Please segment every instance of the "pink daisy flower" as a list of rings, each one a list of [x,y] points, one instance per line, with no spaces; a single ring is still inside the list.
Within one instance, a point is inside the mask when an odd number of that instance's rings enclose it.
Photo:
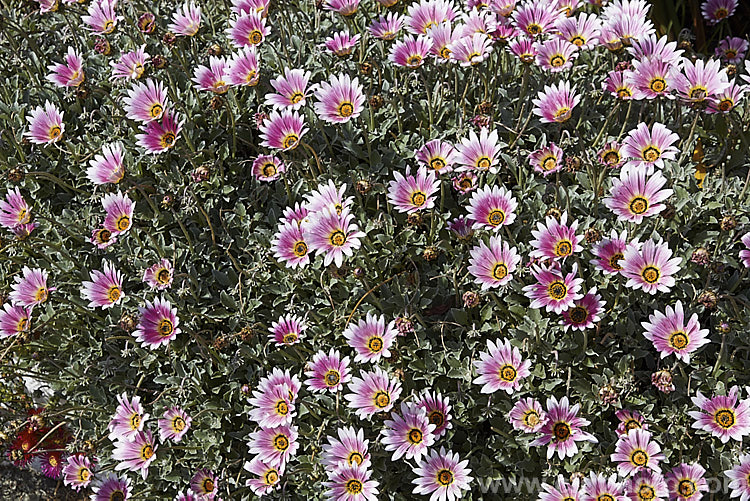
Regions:
[[[742,442],[744,436],[750,434],[750,400],[741,400],[738,405],[739,387],[734,385],[726,396],[718,395],[708,400],[700,391],[692,398],[693,402],[701,411],[689,411],[688,415],[696,420],[691,427],[701,429],[710,433],[714,436],[720,438],[722,443],[726,443],[731,439]]]
[[[423,167],[418,168],[416,177],[410,174],[410,169],[408,166],[404,177],[400,172],[394,172],[394,180],[390,181],[388,191],[388,201],[393,204],[396,210],[402,213],[412,213],[422,210],[430,209],[434,207],[434,195],[439,189],[440,183],[434,171]]]
[[[403,26],[403,17],[393,12],[387,12],[385,16],[381,15],[377,21],[373,21],[369,28],[370,33],[377,38],[388,41],[393,40],[402,28]]]
[[[522,380],[530,375],[529,367],[532,363],[528,360],[523,360],[517,347],[512,347],[508,339],[496,343],[491,340],[487,341],[488,351],[480,353],[480,359],[472,363],[477,369],[479,376],[472,383],[482,385],[481,393],[493,393],[501,389],[511,394],[520,388]]]
[[[121,79],[137,79],[141,77],[145,70],[145,63],[150,57],[145,51],[145,44],[135,51],[128,52],[122,55],[118,61],[112,61],[108,64],[113,67],[112,80]]]
[[[594,287],[585,295],[579,300],[575,301],[573,307],[563,312],[561,323],[567,332],[569,328],[573,330],[583,330],[593,327],[595,323],[601,321],[601,315],[604,310],[605,302],[601,300],[601,296],[595,292],[598,290]]]
[[[286,267],[294,269],[298,267],[303,268],[309,264],[310,258],[308,251],[308,246],[305,240],[303,231],[299,224],[292,221],[280,225],[276,234],[271,242],[271,247],[274,252],[274,256],[279,262],[284,262]]]
[[[470,490],[469,484],[474,480],[470,475],[471,471],[468,467],[468,460],[461,461],[459,455],[447,450],[442,446],[439,452],[433,449],[429,455],[419,461],[418,466],[413,472],[418,476],[411,481],[416,485],[412,493],[426,495],[431,494],[430,500],[443,500],[452,501],[461,499],[464,491]]]
[[[149,414],[145,413],[140,401],[140,396],[135,396],[130,400],[124,392],[120,395],[117,395],[118,406],[114,416],[108,425],[109,431],[109,439],[113,441],[120,440],[131,442],[135,440],[137,434],[143,430],[144,424],[149,419]]]
[[[141,83],[135,83],[128,91],[128,97],[124,98],[125,108],[126,114],[128,118],[145,123],[161,119],[168,104],[168,99],[163,84],[160,82],[148,79],[145,84]]]
[[[631,430],[640,429],[647,430],[648,426],[643,415],[637,411],[625,409],[617,410],[615,414],[619,422],[616,432],[621,437],[628,434]]]
[[[337,75],[331,75],[330,80],[322,82],[316,86],[314,93],[317,100],[313,105],[315,111],[319,118],[329,123],[345,123],[361,114],[365,100],[362,87],[357,78],[352,79],[348,74]]]
[[[575,87],[571,87],[569,81],[562,81],[557,85],[553,84],[549,86],[545,85],[544,90],[539,92],[536,99],[532,100],[535,107],[532,112],[539,117],[542,123],[562,123],[568,120],[572,115],[572,111],[581,100],[581,96],[576,93]]]
[[[609,168],[616,168],[621,166],[623,162],[621,151],[621,145],[615,141],[610,141],[601,148],[597,154],[600,164]]]
[[[675,71],[670,74],[669,85],[676,90],[681,99],[687,103],[700,104],[725,90],[729,85],[727,73],[721,67],[721,61],[717,59],[711,59],[706,62],[700,58],[693,62],[684,57],[679,71]]]
[[[698,464],[691,464],[681,463],[680,465],[672,469],[665,477],[669,493],[670,500],[689,501],[698,501],[704,498],[704,492],[708,492],[709,488],[706,480],[704,476],[706,472],[704,468]]]
[[[583,491],[581,497],[581,501],[632,501],[625,493],[623,485],[617,481],[617,474],[607,477],[601,474],[597,474],[591,471],[589,477],[584,478]]]
[[[307,86],[311,75],[310,71],[305,71],[301,69],[293,69],[285,68],[284,75],[270,81],[271,85],[277,93],[270,93],[265,95],[265,103],[279,109],[286,108],[296,110],[305,105],[308,93]]]
[[[529,156],[529,162],[536,172],[542,173],[545,178],[549,174],[561,171],[563,164],[563,158],[564,154],[562,149],[558,147],[555,143],[550,143],[550,144],[532,152]]]
[[[150,122],[141,128],[142,134],[136,134],[137,144],[145,149],[147,154],[157,154],[162,153],[174,147],[177,140],[182,129],[185,119],[179,121],[179,114],[175,113],[170,110],[165,110],[162,116],[161,122],[155,121]]]
[[[64,459],[65,451],[47,451],[38,456],[39,466],[42,470],[42,474],[49,478],[59,479],[62,473],[64,466]]]
[[[165,299],[156,298],[153,303],[146,301],[145,307],[139,307],[139,312],[141,317],[137,327],[133,334],[137,341],[144,347],[155,349],[162,345],[167,345],[182,331],[178,328],[179,322],[176,308],[172,308],[171,304]]]
[[[622,153],[628,160],[624,167],[629,168],[645,169],[648,174],[652,173],[655,167],[663,170],[665,160],[675,160],[676,156],[679,151],[674,145],[679,140],[679,136],[671,131],[664,125],[658,122],[654,123],[650,130],[646,123],[641,122],[636,128],[630,131],[627,137],[623,142]]]
[[[725,62],[738,65],[742,62],[750,45],[748,41],[742,38],[728,36],[720,41],[715,50],[715,55],[725,60]]]
[[[209,91],[218,94],[223,94],[227,92],[229,87],[225,79],[228,69],[229,63],[226,58],[211,56],[209,59],[209,67],[202,65],[197,66],[194,71],[194,75],[191,81],[195,82],[195,87],[199,90]]]
[[[497,15],[489,9],[470,8],[468,12],[461,15],[460,21],[455,24],[462,24],[463,35],[462,38],[466,37],[470,37],[475,34],[483,34],[488,35],[494,32],[498,23]]]
[[[65,126],[62,120],[64,113],[59,111],[56,106],[47,100],[44,107],[39,106],[30,112],[31,116],[26,117],[29,122],[29,130],[24,132],[24,136],[28,137],[29,141],[35,144],[45,144],[57,142],[62,138]]]
[[[496,130],[490,131],[485,128],[481,128],[479,137],[474,131],[470,131],[469,136],[462,139],[460,144],[456,146],[457,152],[457,156],[456,163],[466,170],[487,171],[493,173],[497,173],[498,169],[496,166],[500,156],[501,148],[498,138],[498,134]]]
[[[385,317],[381,315],[377,316],[367,312],[366,318],[361,320],[356,324],[350,324],[342,334],[347,339],[347,343],[357,352],[354,362],[376,362],[383,358],[391,358],[390,348],[398,335],[398,331],[395,328],[395,321],[386,324]]]
[[[271,388],[281,385],[288,385],[292,403],[295,400],[298,393],[301,388],[301,383],[296,375],[291,377],[289,370],[282,371],[278,368],[274,368],[270,374],[260,380],[258,384],[258,389],[262,391],[267,391]]]
[[[446,47],[450,54],[450,60],[456,62],[463,67],[476,66],[488,58],[493,49],[490,37],[484,33],[475,33],[472,35],[464,36],[451,43]]]
[[[370,479],[372,472],[368,469],[358,465],[352,465],[350,466],[343,466],[333,471],[329,476],[329,481],[321,483],[326,489],[325,494],[328,499],[355,501],[376,501],[378,493],[378,481]]]
[[[265,40],[271,30],[266,24],[266,20],[259,14],[254,11],[249,13],[244,13],[235,18],[230,20],[229,25],[226,31],[227,36],[236,48],[258,45]]]
[[[578,417],[579,404],[569,407],[568,397],[564,397],[559,401],[552,395],[547,401],[547,414],[548,420],[541,429],[543,436],[530,443],[531,446],[548,445],[547,458],[550,459],[556,452],[559,458],[572,457],[579,451],[576,441],[588,441],[594,443],[599,443],[593,435],[583,431],[581,428],[591,423],[583,418]]]
[[[508,46],[508,50],[518,58],[522,63],[529,64],[533,63],[536,59],[537,49],[537,44],[532,40],[525,37],[518,37],[511,41]]]
[[[706,112],[710,114],[721,113],[726,114],[733,110],[742,99],[746,92],[750,91],[749,86],[738,85],[734,79],[726,89],[709,100],[709,104]]]
[[[133,215],[135,204],[127,195],[123,195],[121,191],[115,193],[110,193],[104,196],[102,200],[102,205],[106,212],[106,216],[103,226],[114,235],[120,235],[126,233],[132,226]]]
[[[627,435],[621,436],[616,444],[615,452],[610,457],[612,461],[618,463],[617,467],[619,475],[626,477],[631,475],[643,469],[650,469],[661,473],[659,462],[664,460],[665,456],[661,452],[660,445],[651,440],[651,434],[647,431],[640,429],[630,430]]]
[[[319,184],[316,189],[304,196],[306,201],[304,207],[308,213],[312,214],[324,211],[324,209],[328,209],[340,215],[346,209],[350,209],[353,197],[343,198],[347,187],[345,183],[338,188],[331,179],[327,184]]]
[[[558,260],[564,261],[567,257],[577,252],[581,252],[583,248],[580,244],[582,238],[576,234],[578,226],[578,220],[573,221],[570,225],[567,225],[567,212],[564,212],[559,221],[554,216],[547,216],[545,224],[537,222],[537,230],[530,231],[534,239],[530,243],[534,248],[530,253],[530,257],[557,261]]]
[[[452,429],[452,425],[451,421],[452,417],[450,413],[452,408],[449,404],[449,397],[444,397],[439,393],[432,394],[428,391],[426,391],[417,399],[416,404],[426,412],[429,423],[435,427],[432,432],[436,440],[446,434],[448,429]]]
[[[172,285],[174,274],[174,270],[170,261],[163,257],[158,263],[156,263],[144,271],[142,281],[147,284],[153,289],[160,290],[164,290],[168,288]]]
[[[248,442],[249,452],[252,454],[257,454],[257,459],[272,467],[279,468],[283,468],[290,459],[295,455],[299,445],[297,440],[298,436],[298,430],[296,426],[280,426],[275,428],[263,428],[250,434],[250,442]]]
[[[539,501],[568,501],[566,500],[580,501],[580,496],[585,493],[580,488],[580,478],[574,478],[571,484],[565,481],[563,475],[558,475],[556,485],[552,485],[545,483],[541,485],[543,492],[540,492]]]
[[[102,480],[97,481],[93,488],[93,493],[91,497],[91,501],[109,501],[120,500],[125,501],[130,499],[131,491],[131,482],[129,477],[118,477],[117,475],[110,473]]]
[[[100,249],[104,249],[117,242],[117,238],[113,234],[111,231],[105,228],[99,228],[92,231],[92,236],[89,241]]]
[[[12,291],[9,297],[14,306],[31,307],[44,303],[48,300],[49,293],[55,290],[54,288],[47,288],[47,281],[48,275],[45,270],[37,268],[32,269],[25,265],[22,271],[23,277],[15,276],[14,279],[15,283],[12,286]]]
[[[625,72],[625,77],[628,81],[637,91],[637,98],[654,99],[660,97],[670,97],[670,93],[671,89],[668,85],[669,75],[672,70],[672,66],[664,61],[656,59],[646,59],[642,61],[635,60],[632,62],[634,70]]]
[[[85,28],[99,34],[107,34],[112,33],[115,29],[118,21],[124,18],[116,15],[117,0],[99,0],[93,2],[88,9],[88,15],[82,16],[81,21],[85,24]]]
[[[714,25],[733,15],[738,5],[738,0],[705,0],[701,6],[701,11],[708,24]]]
[[[639,169],[635,170],[623,170],[619,179],[615,179],[610,190],[610,196],[603,199],[604,204],[622,221],[630,221],[639,225],[644,218],[660,213],[666,206],[661,203],[674,193],[672,189],[661,189],[666,183],[666,178],[658,171],[651,175],[647,175],[645,170]]]
[[[309,214],[308,210],[304,205],[299,202],[296,202],[294,207],[288,207],[284,209],[282,216],[280,219],[280,224],[293,223],[299,226],[305,221]],[[329,182],[332,184],[332,181]]]
[[[342,466],[360,466],[364,468],[368,468],[370,464],[370,455],[368,451],[368,440],[364,440],[364,431],[361,429],[356,430],[352,427],[344,427],[337,430],[338,438],[327,436],[328,444],[323,444],[322,463],[329,468],[334,471]]]
[[[92,281],[83,281],[82,286],[82,294],[83,298],[89,301],[88,307],[107,309],[112,307],[116,304],[120,303],[125,296],[122,286],[122,282],[123,278],[122,273],[115,269],[113,265],[105,260],[103,263],[103,271],[92,271],[91,274]]]
[[[750,232],[747,232],[741,239],[742,244],[747,248],[740,250],[739,255],[740,259],[746,268],[750,268]]]
[[[299,144],[303,135],[309,130],[305,125],[304,118],[296,111],[285,110],[280,114],[276,111],[272,111],[269,116],[260,127],[261,137],[262,141],[261,145],[273,149],[278,149],[286,151],[295,149]]]
[[[344,30],[340,32],[334,33],[332,37],[328,37],[324,43],[327,50],[337,56],[342,57],[351,54],[354,48],[360,40],[360,35],[358,34],[351,36],[348,30]]]
[[[432,49],[432,41],[430,37],[423,35],[418,35],[416,38],[411,35],[406,35],[403,40],[398,41],[391,47],[388,60],[398,66],[413,69],[417,68],[423,65],[425,59]]]
[[[471,249],[468,271],[475,277],[474,282],[480,284],[484,290],[505,285],[513,279],[513,275],[521,259],[515,247],[510,247],[507,242],[503,242],[499,236],[492,236],[489,241],[489,246],[483,242]]]
[[[93,478],[93,472],[94,464],[84,455],[80,453],[67,456],[67,462],[63,468],[62,472],[62,476],[64,484],[79,492],[83,488],[87,487],[91,482]]]
[[[271,428],[284,425],[290,425],[296,414],[295,407],[290,394],[289,387],[285,384],[264,388],[264,391],[257,391],[253,392],[253,397],[249,399],[249,404],[254,407],[248,413],[250,419],[256,422],[261,428]]]
[[[697,314],[694,313],[686,323],[684,311],[681,301],[676,302],[674,308],[667,306],[664,314],[656,310],[649,318],[649,322],[640,323],[645,328],[644,336],[653,343],[655,348],[661,353],[661,358],[664,358],[670,354],[674,354],[679,359],[689,364],[690,355],[703,345],[711,343],[708,337],[709,329],[700,329]]]
[[[346,208],[339,214],[326,208],[309,223],[303,226],[304,235],[310,249],[318,254],[325,254],[324,265],[327,266],[334,262],[338,268],[343,264],[344,256],[351,257],[355,250],[359,249],[361,245],[360,239],[367,235],[359,230],[358,226],[352,222],[354,217]]]
[[[606,274],[612,275],[620,273],[622,269],[621,261],[624,257],[624,253],[627,246],[627,231],[623,231],[619,236],[614,228],[610,233],[610,238],[604,238],[595,246],[592,252],[596,258],[588,261],[598,269]]]
[[[156,459],[156,451],[158,447],[150,430],[137,432],[133,441],[121,440],[117,440],[114,445],[115,447],[112,453],[112,458],[119,462],[115,467],[115,471],[126,470],[133,472],[140,472],[144,481],[147,478],[149,465]]]
[[[618,71],[610,71],[602,84],[603,89],[608,92],[614,97],[624,101],[633,99],[640,100],[644,97],[636,87],[634,82],[630,75],[630,72],[624,71]]]
[[[306,328],[304,321],[301,317],[287,313],[287,316],[281,316],[277,322],[273,322],[269,330],[271,334],[269,338],[274,341],[276,346],[281,346],[283,345],[290,346],[299,342]]]
[[[210,469],[203,468],[196,471],[190,482],[190,490],[201,500],[209,501],[215,499],[217,488],[217,477]]]
[[[478,176],[472,172],[468,171],[464,171],[456,174],[452,177],[451,181],[454,189],[458,192],[462,194],[466,194],[472,191],[476,188]]]
[[[8,191],[6,195],[6,200],[0,200],[0,225],[12,229],[19,225],[28,224],[31,220],[31,210],[17,187]]]
[[[669,292],[675,283],[674,275],[679,271],[682,258],[671,258],[672,252],[666,243],[655,243],[649,239],[640,247],[635,243],[631,243],[626,247],[621,264],[623,268],[620,273],[628,279],[626,286],[636,289],[641,289],[650,294],[654,294],[658,291]]]
[[[117,184],[124,176],[125,170],[123,162],[123,151],[121,142],[110,143],[102,146],[101,154],[97,155],[90,161],[87,170],[87,178],[95,184],[102,185],[109,183]]]
[[[402,391],[400,383],[396,380],[389,379],[387,373],[376,366],[373,371],[361,373],[362,377],[353,377],[349,385],[349,389],[352,393],[345,395],[345,399],[349,401],[349,407],[353,409],[358,416],[364,419],[377,413],[390,411]]]
[[[421,0],[421,1],[413,3],[408,7],[406,19],[407,28],[412,34],[417,35],[426,34],[428,30],[434,26],[447,22],[453,21],[458,14],[453,3],[445,0]]]
[[[595,48],[598,44],[601,31],[601,23],[598,17],[594,14],[581,13],[576,17],[563,18],[556,26],[559,37],[571,43],[582,50],[590,50]]]
[[[577,271],[577,264],[574,264],[572,272],[566,275],[555,269],[547,269],[533,266],[531,272],[537,283],[523,287],[526,296],[531,300],[530,308],[538,308],[545,307],[548,312],[553,311],[558,314],[573,307],[576,301],[584,297],[579,292],[583,279],[575,278]]]
[[[367,443],[363,429],[355,430],[352,426],[337,429],[339,439],[328,435],[328,443],[323,445],[322,463],[333,470],[335,470],[342,466],[360,466],[367,469],[370,465],[370,454],[367,450]]]
[[[730,495],[731,498],[740,498],[740,501],[748,501],[750,498],[750,454],[743,454],[739,459],[739,463],[729,470],[724,471],[724,473],[730,480],[729,487],[732,491]]]
[[[31,312],[31,308],[27,308],[20,306],[16,306],[6,303],[0,311],[0,338],[13,336],[29,330],[30,326]]]
[[[628,499],[634,501],[668,501],[669,497],[669,493],[666,482],[661,474],[649,469],[642,469],[625,482]]]
[[[401,403],[401,415],[394,413],[390,414],[393,419],[384,421],[385,428],[382,432],[383,436],[381,441],[385,446],[385,451],[393,451],[392,462],[404,457],[408,460],[413,458],[417,462],[427,453],[427,449],[435,442],[433,431],[436,425],[430,424],[426,413],[424,409],[413,404]]]
[[[456,161],[456,152],[453,146],[449,143],[436,139],[428,142],[415,152],[416,159],[424,166],[433,170],[438,173],[451,172]]]
[[[446,227],[461,241],[468,242],[474,234],[473,223],[475,222],[469,218],[462,216],[460,216],[447,223]]]
[[[251,87],[257,85],[260,79],[259,64],[256,51],[255,46],[245,46],[236,53],[227,61],[227,65],[225,69],[225,77],[230,84],[236,86],[247,86]]]
[[[191,1],[189,4],[187,2],[177,9],[172,16],[172,22],[167,27],[168,31],[173,33],[178,36],[194,36],[199,30],[201,22],[201,10],[200,6]]]
[[[556,27],[565,17],[561,11],[551,6],[549,2],[524,2],[513,11],[511,18],[514,26],[522,33],[530,37],[536,37],[543,34],[552,32]]]
[[[308,365],[305,374],[308,378],[305,383],[309,390],[313,392],[320,392],[328,390],[335,393],[343,389],[343,385],[348,382],[352,377],[349,368],[349,357],[345,357],[341,358],[339,351],[332,348],[328,354],[323,351],[317,352],[313,357],[312,361]]]
[[[427,30],[426,34],[432,41],[432,46],[429,52],[434,55],[437,63],[444,63],[451,60],[451,54],[450,46],[464,36],[464,29],[463,25],[452,26],[448,21],[440,24],[432,26]]]
[[[262,461],[258,457],[254,457],[251,462],[246,462],[242,468],[257,476],[246,481],[245,485],[249,487],[253,493],[260,497],[267,494],[280,487],[280,478],[284,472],[284,468],[272,466]]]
[[[532,398],[523,398],[515,403],[508,416],[508,418],[514,429],[523,431],[527,433],[536,433],[545,425],[548,419],[546,413],[543,409],[538,401]]]
[[[360,0],[324,0],[323,8],[327,10],[333,11],[338,13],[344,16],[350,16],[356,13]]]
[[[77,87],[85,80],[85,74],[83,70],[83,58],[77,53],[73,47],[68,47],[67,54],[65,58],[65,63],[56,63],[47,67],[52,72],[45,78],[60,87]]]
[[[174,406],[165,411],[162,418],[158,419],[158,425],[160,439],[164,444],[168,439],[178,444],[188,431],[192,423],[192,419],[185,411],[178,407]]]
[[[536,62],[539,67],[552,73],[562,72],[572,67],[574,61],[578,54],[578,47],[574,44],[562,38],[553,38],[546,41],[537,43],[536,52]]]
[[[254,177],[260,181],[269,182],[277,180],[286,170],[286,166],[280,158],[272,155],[259,155],[253,162],[251,170]]]

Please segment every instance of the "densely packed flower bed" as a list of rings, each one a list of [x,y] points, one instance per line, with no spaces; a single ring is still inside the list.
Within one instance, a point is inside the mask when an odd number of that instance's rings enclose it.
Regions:
[[[736,0],[674,3],[671,21],[694,17],[698,39],[663,17],[665,7],[640,0],[490,0],[365,0],[242,0],[180,3],[125,0],[2,2],[2,62],[0,248],[0,411],[5,458],[60,480],[93,500],[158,499],[403,499],[680,500],[750,498],[750,459],[742,445],[750,430],[750,308],[749,76],[748,42],[732,23],[746,14]]]

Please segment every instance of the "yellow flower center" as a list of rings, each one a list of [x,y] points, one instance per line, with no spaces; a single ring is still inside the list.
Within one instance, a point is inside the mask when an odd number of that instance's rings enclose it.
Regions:
[[[407,434],[407,438],[410,443],[415,445],[421,443],[423,439],[423,435],[422,431],[416,428],[412,428]]]
[[[295,148],[299,140],[299,138],[296,134],[290,133],[285,136],[285,137],[283,141],[283,145],[284,149],[291,149]]]
[[[384,345],[382,338],[376,336],[372,336],[374,337],[369,338],[367,345],[369,350],[374,353],[378,353],[382,350]]]
[[[649,203],[646,198],[641,196],[637,196],[632,199],[629,204],[629,208],[631,213],[638,215],[645,213],[649,207]]]
[[[171,132],[165,132],[160,138],[159,142],[161,147],[164,149],[170,149],[174,144],[176,139],[176,135]]]
[[[566,239],[565,240],[561,240],[556,243],[554,249],[554,254],[559,257],[567,256],[571,254],[573,249],[572,242]]]
[[[273,445],[276,450],[281,451],[285,451],[289,446],[289,440],[284,434],[279,434],[274,437],[273,441]]]
[[[631,455],[630,460],[632,464],[638,467],[643,467],[647,465],[649,461],[649,457],[646,452],[640,449],[636,449]]]
[[[506,364],[501,367],[498,372],[498,376],[504,381],[509,382],[514,382],[517,376],[517,371],[513,366]]]
[[[346,482],[345,486],[347,494],[357,495],[361,493],[363,489],[363,483],[356,479],[351,479]]]
[[[411,202],[413,206],[419,207],[423,206],[426,202],[427,201],[427,197],[425,193],[421,191],[416,191],[412,193],[411,198]]]
[[[653,266],[648,266],[643,269],[641,276],[647,283],[652,284],[656,283],[660,277],[660,273],[659,269]]]
[[[733,410],[728,408],[722,408],[717,411],[714,415],[714,420],[721,428],[725,429],[729,429],[733,427],[735,423],[735,414]]]
[[[496,263],[492,271],[492,277],[496,280],[502,280],[507,276],[508,272],[507,266],[503,263]]]
[[[296,241],[294,244],[293,248],[293,252],[295,256],[299,257],[303,257],[307,254],[308,250],[308,248],[305,242],[303,241]]]
[[[499,226],[504,222],[505,218],[505,212],[500,209],[495,209],[490,211],[488,215],[488,223],[492,226]]]
[[[345,233],[341,230],[334,230],[329,236],[329,240],[331,245],[339,247],[344,245],[346,241],[346,237]]]
[[[324,375],[324,380],[327,387],[333,387],[339,384],[341,378],[339,372],[336,370],[332,369],[327,371]]]
[[[142,447],[141,452],[141,458],[145,461],[149,460],[154,454],[154,451],[152,445],[147,443]]]
[[[448,486],[452,484],[454,480],[453,472],[447,469],[443,469],[438,471],[436,477],[439,484],[443,486]]]
[[[157,331],[161,336],[166,337],[170,335],[174,331],[174,326],[171,320],[166,318],[160,320],[157,326]]]
[[[49,139],[54,141],[60,137],[62,133],[62,128],[58,125],[54,125],[50,127],[48,134]]]
[[[549,284],[548,289],[548,293],[551,298],[555,300],[561,300],[566,297],[567,293],[567,287],[562,281],[556,280]]]
[[[383,391],[377,391],[373,397],[373,401],[375,406],[381,409],[387,407],[390,403],[390,396],[387,392]]]
[[[118,301],[121,296],[121,290],[120,288],[116,286],[112,286],[108,291],[107,296],[110,302],[114,303]]]
[[[263,38],[263,37],[262,33],[258,30],[254,30],[249,34],[248,39],[250,43],[251,44],[256,45],[262,42]]]

